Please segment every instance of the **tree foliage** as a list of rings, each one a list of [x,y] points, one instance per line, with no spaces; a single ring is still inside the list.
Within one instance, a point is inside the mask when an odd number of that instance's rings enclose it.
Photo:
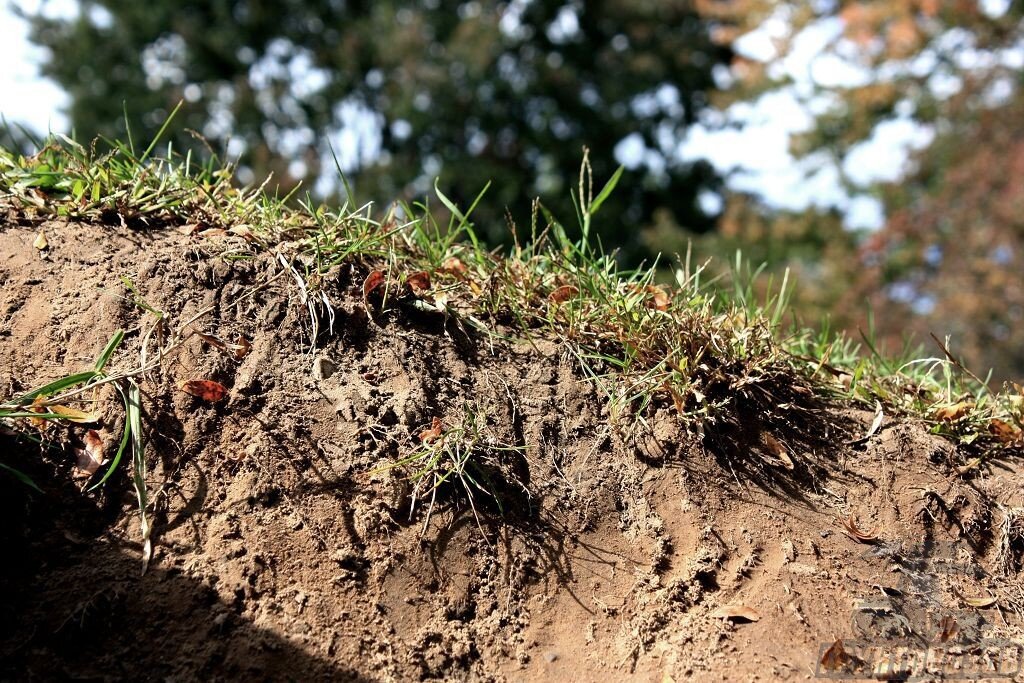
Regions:
[[[713,66],[729,59],[729,49],[711,42],[706,25],[688,0],[569,2],[562,0],[515,0],[511,2],[307,0],[83,0],[80,15],[70,20],[31,16],[33,39],[53,50],[44,70],[71,93],[71,119],[79,136],[123,136],[125,119],[137,139],[154,133],[177,102],[184,101],[176,136],[178,146],[196,146],[184,129],[197,131],[215,147],[241,151],[241,163],[259,176],[272,170],[285,188],[300,178],[330,178],[335,172],[331,149],[355,182],[360,199],[422,198],[438,175],[448,196],[466,207],[489,180],[492,188],[476,219],[496,238],[505,234],[504,207],[525,218],[531,198],[540,194],[565,224],[574,223],[570,192],[578,178],[582,145],[590,146],[595,177],[606,180],[617,167],[612,150],[628,136],[643,154],[605,210],[604,236],[613,243],[634,244],[633,229],[649,219],[655,208],[669,209],[681,224],[704,230],[712,225],[694,201],[700,189],[716,182],[708,166],[678,163],[675,148],[684,131],[706,104]],[[320,190],[340,187],[326,182]]]
[[[745,0],[739,3],[702,3],[702,11],[717,23],[717,37],[729,44],[767,20],[775,29],[776,58],[763,62],[738,54],[731,69],[736,85],[717,99],[721,105],[754,100],[764,93],[788,88],[815,113],[815,125],[793,140],[793,153],[799,156],[827,154],[842,171],[847,191],[869,193],[883,201],[887,217],[883,228],[848,241],[819,241],[835,220],[830,213],[800,217],[757,209],[755,199],[733,198],[732,204],[746,207],[747,230],[777,238],[795,223],[818,224],[776,259],[775,268],[794,267],[812,275],[812,311],[824,304],[840,324],[867,331],[869,310],[875,331],[891,351],[909,333],[941,355],[928,336],[951,337],[952,348],[981,372],[994,367],[996,378],[1024,377],[1024,357],[1019,330],[1024,311],[1024,283],[1019,276],[1024,256],[1024,151],[1019,144],[1024,132],[1024,7],[1019,3],[982,3],[966,0],[918,0],[815,2],[772,0]],[[870,184],[848,174],[850,157],[884,125],[903,122],[932,140],[912,156],[908,172],[882,168]],[[808,77],[801,79],[785,61],[807,46],[810,33],[827,36],[818,59],[807,64]]]

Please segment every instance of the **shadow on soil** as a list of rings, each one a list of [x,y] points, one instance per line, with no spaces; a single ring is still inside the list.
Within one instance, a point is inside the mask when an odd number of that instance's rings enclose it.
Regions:
[[[68,477],[62,482],[39,466],[29,473],[45,492],[38,494],[5,473],[0,474],[0,544],[6,558],[0,565],[0,681],[67,680],[302,680],[363,681],[361,674],[336,665],[305,650],[279,635],[255,625],[238,616],[236,605],[224,602],[212,585],[188,578],[178,571],[155,568],[140,577],[140,549],[120,544],[101,532],[118,512],[115,505],[100,506],[80,493]],[[0,434],[0,451],[9,454],[20,449]]]

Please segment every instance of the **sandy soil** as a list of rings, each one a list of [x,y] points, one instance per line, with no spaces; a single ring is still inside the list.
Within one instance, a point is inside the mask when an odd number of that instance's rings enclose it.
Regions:
[[[5,551],[0,580],[0,680],[409,680],[582,681],[785,680],[848,677],[928,680],[952,671],[1010,675],[1021,667],[1022,541],[1001,534],[1008,510],[1024,507],[1024,478],[1016,455],[959,476],[967,455],[914,422],[887,419],[878,434],[859,444],[874,415],[806,399],[799,413],[745,414],[703,434],[684,433],[667,406],[627,433],[612,427],[600,392],[556,344],[492,342],[435,316],[400,306],[367,317],[359,287],[368,270],[359,263],[335,269],[320,283],[337,312],[313,340],[308,311],[292,278],[272,253],[239,260],[224,258],[247,248],[242,238],[32,220],[0,211],[0,393],[7,397],[89,366],[117,328],[129,331],[114,368],[136,364],[150,315],[133,303],[120,278],[126,275],[149,305],[166,313],[168,336],[201,310],[193,329],[224,339],[247,338],[252,350],[239,361],[195,336],[165,359],[161,370],[142,378],[155,553],[144,576],[137,511],[127,468],[96,492],[85,492],[72,467],[85,427],[50,427],[39,446],[0,432],[0,453],[41,485],[41,496],[8,476],[0,476],[0,541]],[[497,500],[478,495],[472,508],[457,486],[443,488],[431,515],[424,500],[411,510],[407,472],[385,466],[414,451],[434,418],[456,425],[469,411],[481,416],[486,440],[518,449],[493,451],[485,464]],[[177,389],[188,379],[213,379],[230,388],[228,400],[212,405]],[[108,387],[100,433],[112,455],[124,417]],[[791,470],[764,446],[769,432],[791,453]],[[841,522],[852,517],[871,542],[859,541]],[[880,664],[886,652],[907,654],[904,664]],[[51,245],[43,254],[32,246],[40,228]]]

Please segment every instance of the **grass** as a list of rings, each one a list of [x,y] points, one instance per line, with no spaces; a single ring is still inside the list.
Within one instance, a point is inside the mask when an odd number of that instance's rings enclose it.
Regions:
[[[504,461],[509,457],[523,457],[526,447],[505,443],[495,436],[488,426],[484,408],[467,402],[453,425],[447,425],[439,418],[434,418],[431,427],[421,432],[418,437],[418,445],[408,454],[380,470],[399,468],[407,470],[412,489],[410,496],[410,519],[421,501],[426,501],[427,509],[424,518],[424,529],[428,523],[441,495],[448,489],[456,488],[465,499],[482,531],[477,498],[482,495],[503,513],[502,499],[497,493],[513,483],[526,492],[526,486],[517,481]]]
[[[621,177],[617,173],[595,193],[589,162],[584,154],[575,200],[575,227],[564,223],[535,201],[527,236],[505,253],[489,249],[477,237],[471,213],[484,192],[465,211],[454,205],[438,186],[435,192],[440,208],[424,203],[395,205],[382,212],[350,201],[335,209],[317,203],[309,196],[275,197],[263,187],[236,188],[230,167],[176,156],[169,147],[161,158],[154,155],[155,142],[138,154],[130,141],[84,146],[60,135],[43,142],[38,153],[25,157],[0,150],[0,200],[28,217],[138,226],[189,226],[197,230],[227,230],[244,237],[246,246],[223,253],[225,259],[249,258],[261,250],[273,249],[290,273],[309,312],[312,337],[333,332],[334,305],[319,283],[333,267],[346,264],[365,274],[365,304],[378,325],[407,308],[440,314],[452,330],[482,336],[490,342],[556,340],[606,397],[614,426],[643,426],[656,405],[672,407],[685,427],[696,433],[736,418],[741,404],[776,417],[824,398],[927,421],[933,431],[974,449],[975,459],[965,464],[963,474],[981,466],[990,455],[1020,444],[1024,402],[1020,387],[993,388],[965,368],[941,341],[936,355],[886,357],[877,351],[870,332],[857,341],[822,329],[782,329],[792,284],[786,276],[765,298],[756,298],[752,284],[760,275],[737,254],[730,283],[708,279],[706,266],[688,255],[673,266],[675,285],[660,284],[661,263],[629,270],[589,239],[603,203]],[[146,510],[142,408],[133,374],[159,369],[160,356],[147,358],[133,371],[110,377],[102,371],[119,345],[112,340],[93,370],[65,378],[0,406],[0,420],[9,425],[39,419],[70,420],[47,409],[100,383],[116,381],[128,416],[119,454],[102,479],[109,478],[122,452],[131,449],[140,510]],[[410,473],[414,500],[430,499],[431,509],[439,491],[456,480],[469,500],[489,490],[474,464],[509,445],[489,445],[473,409],[466,409],[464,419],[392,464]]]

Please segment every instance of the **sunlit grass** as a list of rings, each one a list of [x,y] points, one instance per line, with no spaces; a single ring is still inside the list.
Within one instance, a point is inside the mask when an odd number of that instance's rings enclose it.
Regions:
[[[977,467],[988,454],[1021,442],[1022,399],[1019,387],[993,388],[962,366],[946,346],[937,342],[933,354],[885,357],[876,350],[870,331],[856,341],[823,328],[783,328],[793,284],[786,276],[761,299],[754,294],[760,272],[737,255],[729,281],[708,280],[705,266],[688,255],[677,263],[666,261],[635,269],[622,268],[614,255],[593,244],[589,235],[606,197],[615,190],[618,173],[594,192],[589,162],[583,157],[573,225],[535,201],[530,226],[519,226],[520,237],[507,253],[488,249],[479,238],[471,213],[485,192],[463,211],[436,188],[437,207],[427,202],[379,208],[371,204],[327,207],[306,196],[275,197],[263,187],[236,188],[231,168],[167,154],[155,157],[155,142],[139,153],[131,142],[85,146],[56,135],[31,157],[0,151],[0,200],[26,215],[155,228],[178,226],[223,230],[245,237],[245,247],[223,251],[222,258],[245,258],[272,249],[291,274],[310,313],[313,337],[333,331],[333,303],[321,283],[331,269],[345,264],[367,278],[365,303],[372,320],[381,325],[410,309],[435,314],[461,333],[478,335],[492,346],[506,340],[548,340],[560,344],[605,397],[612,426],[644,424],[655,408],[673,409],[684,428],[698,432],[734,414],[741,399],[769,411],[797,400],[841,402],[922,420],[937,433],[975,447]],[[450,453],[433,446],[419,449],[396,463],[411,471],[421,495],[438,490],[438,472],[456,473],[469,493],[479,484],[469,475],[473,446]],[[4,422],[32,419],[17,400],[5,404]],[[467,428],[440,443],[461,444],[474,432]],[[675,273],[675,283],[663,284],[665,272]]]

